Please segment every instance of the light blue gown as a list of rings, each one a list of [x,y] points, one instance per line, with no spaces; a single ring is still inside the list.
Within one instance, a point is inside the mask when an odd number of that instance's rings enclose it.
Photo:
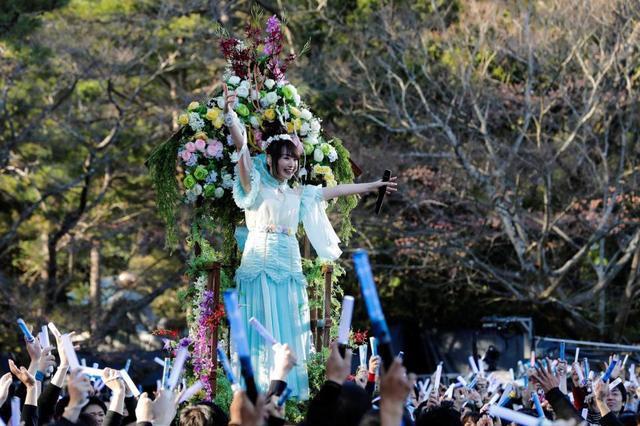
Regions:
[[[241,263],[235,275],[239,299],[239,303],[246,329],[256,382],[262,392],[267,390],[274,361],[274,351],[254,329],[248,325],[249,319],[254,316],[274,337],[278,342],[288,344],[297,357],[297,364],[286,379],[288,387],[292,389],[292,396],[300,400],[309,399],[309,389],[307,367],[311,345],[309,308],[305,277],[302,272],[300,251],[296,233],[298,225],[301,221],[308,237],[319,257],[335,261],[340,255],[339,240],[326,216],[321,186],[304,185],[293,189],[274,178],[267,169],[265,156],[262,154],[252,158],[251,191],[245,194],[236,172],[233,190],[233,196],[237,205],[244,210],[248,232],[244,245]]]

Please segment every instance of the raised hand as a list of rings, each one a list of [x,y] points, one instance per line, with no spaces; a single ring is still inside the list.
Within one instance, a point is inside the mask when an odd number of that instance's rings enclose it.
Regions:
[[[362,366],[359,366],[356,373],[355,378],[355,380],[356,384],[363,388],[365,388],[368,380],[368,373],[366,368]]]
[[[8,363],[9,363],[10,370],[27,388],[31,388],[35,386],[36,382],[35,377],[29,373],[28,369],[22,366],[19,368],[16,366],[13,360],[9,359]]]
[[[153,411],[152,400],[147,396],[149,395],[145,392],[139,396],[135,411],[136,421],[139,423],[153,423]]]
[[[371,356],[368,363],[368,372],[371,374],[376,374],[378,371],[380,365],[380,361],[381,359],[379,355],[374,355],[376,356]]]
[[[274,346],[275,353],[274,362],[274,368],[271,377],[272,380],[277,380],[286,381],[286,377],[297,361],[295,355],[288,344],[279,344]]]
[[[8,396],[9,389],[12,382],[12,374],[9,372],[5,374],[0,378],[0,407],[4,404]]]
[[[184,391],[179,392],[177,391],[172,392],[172,391],[165,389],[160,389],[157,394],[155,399],[152,403],[152,407],[154,422],[154,426],[169,426],[172,422],[176,414],[178,403]]]
[[[125,385],[119,371],[109,368],[104,368],[102,375],[102,379],[105,384],[112,392],[125,394]]]
[[[53,371],[53,368],[55,368],[56,364],[55,356],[52,354],[53,346],[49,346],[42,349],[41,356],[38,363],[37,370],[38,370],[46,374],[48,370],[49,371]]]
[[[229,93],[228,87],[226,83],[223,83],[224,108],[224,113],[228,113],[235,103],[236,99],[236,97],[235,93]]]
[[[345,357],[343,358],[340,354],[337,342],[335,341],[330,344],[331,352],[327,361],[326,372],[327,380],[332,381],[341,385],[342,385],[349,375],[351,370],[352,351],[348,347],[345,351]]]
[[[534,372],[531,376],[532,379],[539,384],[545,393],[554,388],[559,387],[559,382],[558,378],[554,375],[551,369],[551,363],[549,359],[547,359],[547,368],[541,367],[536,367]]]
[[[245,426],[260,426],[263,424],[266,412],[265,409],[265,400],[263,395],[259,394],[255,405],[251,402],[244,391],[239,391],[234,394],[230,408],[229,419],[230,419],[229,424],[235,424]]]

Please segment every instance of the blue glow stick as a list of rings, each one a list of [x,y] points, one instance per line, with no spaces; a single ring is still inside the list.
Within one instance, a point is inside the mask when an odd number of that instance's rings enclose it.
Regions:
[[[585,375],[584,373],[585,378],[588,378],[590,370],[588,358],[585,357],[584,360],[584,369]]]
[[[223,295],[225,307],[231,330],[231,337],[238,355],[241,368],[241,373],[245,382],[248,397],[252,403],[256,403],[258,393],[252,368],[246,331],[242,322],[238,305],[238,298],[237,291],[233,290],[226,290]]]
[[[290,388],[286,388],[282,395],[280,397],[277,402],[278,407],[282,407],[291,394],[292,393],[292,389]]]
[[[603,377],[602,378],[603,381],[606,382],[611,378],[611,375],[617,363],[617,360],[613,359],[609,365]]]
[[[131,364],[131,359],[127,359],[124,369],[124,370],[128,372]]]
[[[369,261],[367,251],[361,249],[354,251],[353,258],[354,266],[361,288],[362,293],[371,323],[372,332],[379,341],[378,349],[384,365],[388,369],[393,361],[393,351],[391,347],[391,337],[380,303]]]
[[[528,387],[528,376],[526,374],[523,376],[524,386],[524,387]]]
[[[559,356],[560,360],[565,361],[565,347],[566,345],[564,341],[563,340],[560,344]]]
[[[219,341],[217,348],[218,359],[221,363],[226,376],[232,387],[237,384],[237,382],[229,363],[229,361],[222,345]]]
[[[359,354],[360,365],[364,368],[368,367],[367,366],[367,350],[368,348],[366,344],[365,344],[358,346]]]
[[[34,341],[35,339],[26,324],[22,318],[17,318],[17,323],[21,329],[25,337],[26,341],[30,343]]]
[[[170,359],[167,357],[164,358],[163,368],[163,372],[161,382],[161,388],[164,389],[166,388],[167,383],[166,383],[170,373],[171,364],[170,363]]]
[[[404,359],[404,353],[405,352],[401,351],[398,353],[398,357],[402,360]]]
[[[535,391],[533,394],[533,400],[536,410],[538,414],[538,417],[543,418],[545,418],[544,412],[541,405],[538,395]]]
[[[374,337],[370,337],[370,343],[372,356],[376,356],[378,355],[377,352],[378,343],[376,338]]]
[[[467,384],[467,386],[469,389],[473,389],[476,385],[478,380],[478,376],[475,376],[472,381]]]

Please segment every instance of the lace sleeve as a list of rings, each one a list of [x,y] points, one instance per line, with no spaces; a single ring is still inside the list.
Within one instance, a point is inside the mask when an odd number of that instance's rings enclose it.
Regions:
[[[342,252],[339,247],[340,241],[333,228],[325,212],[326,204],[323,198],[321,186],[306,185],[302,191],[300,209],[300,217],[309,240],[320,258],[331,260],[335,260],[340,257]]]

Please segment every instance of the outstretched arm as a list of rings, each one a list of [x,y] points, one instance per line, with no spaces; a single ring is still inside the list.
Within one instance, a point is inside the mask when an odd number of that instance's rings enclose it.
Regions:
[[[386,194],[389,195],[397,191],[397,183],[396,181],[397,177],[393,176],[388,182],[384,182],[381,180],[367,183],[355,184],[343,184],[332,187],[323,188],[323,199],[328,200],[339,197],[357,194],[361,194],[374,191],[383,186],[386,186]]]
[[[240,182],[245,192],[247,193],[251,192],[250,175],[252,168],[252,161],[246,143],[246,131],[242,126],[235,112],[232,108],[236,98],[235,94],[229,94],[227,85],[223,83],[223,87],[225,102],[224,110],[225,116],[225,123],[229,131],[237,151],[240,156],[238,163],[239,165],[239,172]]]

